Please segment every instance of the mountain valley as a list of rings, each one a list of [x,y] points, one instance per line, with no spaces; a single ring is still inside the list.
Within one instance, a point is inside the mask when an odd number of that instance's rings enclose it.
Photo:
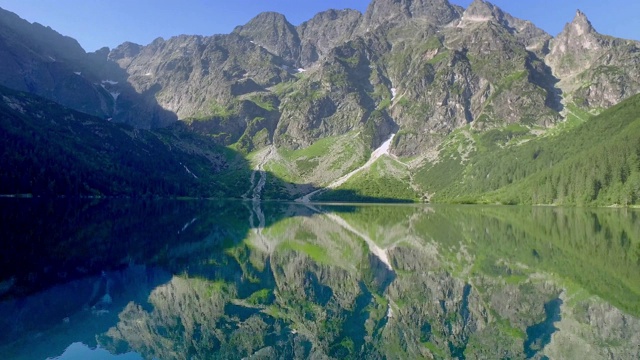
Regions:
[[[115,48],[86,53],[76,41],[38,24],[32,24],[7,11],[0,10],[0,85],[4,86],[2,108],[3,124],[3,157],[11,161],[1,193],[43,195],[240,197],[251,192],[259,198],[294,200],[406,201],[605,205],[634,205],[640,201],[640,144],[637,139],[640,80],[640,43],[599,34],[580,10],[555,38],[528,21],[513,17],[487,1],[476,0],[466,9],[442,0],[373,0],[364,14],[354,10],[328,10],[295,27],[280,13],[262,13],[229,34],[208,36],[182,35],[142,45],[127,42]],[[78,180],[65,180],[53,185],[31,180],[44,168],[60,169],[63,162],[78,165]],[[41,164],[22,154],[42,154],[41,137],[68,149],[52,152]],[[63,113],[68,134],[47,138],[48,126]],[[126,141],[97,136],[93,127],[130,136]],[[126,163],[142,152],[159,163]],[[59,104],[23,106],[21,102],[47,102],[30,96],[35,95]],[[107,154],[101,165],[87,166],[98,153]],[[371,155],[391,138],[387,151],[375,158]],[[100,186],[88,177],[112,179]],[[146,187],[139,179],[167,184]],[[160,141],[158,147],[149,145],[149,136]],[[256,191],[255,176],[262,178],[262,186]],[[111,148],[123,150],[114,157]]]

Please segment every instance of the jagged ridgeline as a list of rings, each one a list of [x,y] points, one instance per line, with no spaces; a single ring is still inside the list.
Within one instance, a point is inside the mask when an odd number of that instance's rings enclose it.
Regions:
[[[211,142],[220,156],[244,156],[249,162],[228,167],[242,174],[256,169],[262,175],[257,183],[244,180],[244,189],[223,192],[228,196],[239,197],[250,189],[260,197],[345,200],[388,199],[407,201],[441,201],[594,204],[635,204],[640,196],[633,147],[613,151],[603,143],[612,164],[603,163],[595,171],[587,161],[573,161],[571,174],[594,173],[583,177],[591,183],[563,189],[575,182],[568,174],[556,180],[562,170],[558,158],[543,165],[538,156],[553,153],[564,158],[578,157],[584,146],[565,146],[563,139],[603,140],[605,135],[587,132],[601,130],[591,122],[617,122],[619,111],[591,118],[640,91],[640,43],[598,34],[582,11],[554,38],[527,20],[517,19],[487,1],[475,0],[465,9],[443,0],[373,0],[364,14],[353,10],[328,10],[295,27],[280,13],[263,13],[226,35],[162,37],[145,46],[127,42],[117,47],[86,54],[76,41],[38,24],[31,24],[8,12],[0,12],[0,85],[42,96],[72,109],[137,128],[176,128],[175,123],[183,124],[179,131],[199,140],[183,147],[197,153]],[[243,180],[221,177],[217,167],[200,166],[197,171],[187,166],[175,181],[185,178],[200,184],[214,178],[222,188],[237,189]],[[637,101],[626,102],[627,120],[631,124]],[[607,178],[605,173],[622,162],[629,168]],[[170,194],[210,196],[219,192],[191,192],[179,190]],[[609,138],[617,137],[622,128],[603,126]],[[549,166],[561,169],[545,178],[538,173]],[[528,160],[513,165],[515,154],[526,153]],[[164,159],[166,154],[154,153],[153,158]],[[149,176],[148,170],[140,170],[139,177]],[[39,192],[26,186],[19,191]],[[523,191],[511,184],[522,183]]]

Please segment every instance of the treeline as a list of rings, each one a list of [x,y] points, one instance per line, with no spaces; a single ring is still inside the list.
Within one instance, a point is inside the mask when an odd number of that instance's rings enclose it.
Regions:
[[[236,156],[225,149],[217,147],[212,141],[187,131],[179,125],[170,128],[151,131],[134,129],[125,125],[113,123],[65,108],[55,103],[0,87],[0,149],[0,194],[30,194],[38,196],[125,196],[129,197],[150,196],[197,196],[201,197],[230,196],[240,193],[250,185],[241,179],[247,179],[248,167]]]
[[[441,176],[457,180],[437,191],[434,201],[444,202],[492,202],[528,204],[607,205],[631,205],[640,203],[640,96],[635,96],[590,119],[580,126],[557,135],[533,139],[521,145],[512,145],[502,148],[489,141],[490,133],[481,136],[479,149],[464,166],[438,166],[443,169],[455,169],[451,174],[438,174],[433,171],[425,172],[426,176]],[[446,162],[460,161],[447,158]]]
[[[566,161],[506,192],[507,198],[512,198],[519,202],[526,202],[525,196],[530,194],[532,204],[549,204],[554,203],[584,205],[631,205],[639,203],[640,195],[640,136],[633,137],[624,135],[615,143],[604,144]]]

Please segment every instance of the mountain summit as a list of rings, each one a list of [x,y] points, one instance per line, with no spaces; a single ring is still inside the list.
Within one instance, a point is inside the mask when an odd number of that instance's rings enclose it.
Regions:
[[[565,98],[576,101],[579,106],[586,108],[606,108],[619,102],[625,98],[640,91],[640,65],[639,42],[635,41],[614,38],[600,34],[596,31],[587,17],[582,11],[578,10],[572,22],[566,24],[562,32],[555,37],[550,44],[550,51],[545,60],[553,70],[554,75],[560,79],[558,85],[566,95]]]
[[[429,23],[438,26],[447,24],[460,17],[463,9],[461,7],[453,5],[446,0],[373,0],[368,7],[364,15],[364,23],[367,29],[372,30],[381,25],[387,23],[401,23],[413,19],[420,19],[425,20]]]
[[[234,33],[249,39],[254,43],[264,48],[270,52],[285,59],[293,65],[297,65],[300,53],[300,39],[294,26],[288,21],[284,15],[273,12],[265,12],[256,16],[245,25],[237,27],[234,31]]]
[[[595,33],[596,31],[587,17],[582,11],[578,9],[574,18],[572,22],[568,26],[568,31],[573,33],[578,36],[580,36],[591,33]]]
[[[463,27],[474,26],[474,24],[492,21],[507,29],[510,33],[523,43],[528,50],[536,51],[540,55],[551,37],[543,30],[539,28],[529,21],[516,18],[512,16],[490,2],[483,0],[474,0],[464,12],[460,20],[458,26]]]

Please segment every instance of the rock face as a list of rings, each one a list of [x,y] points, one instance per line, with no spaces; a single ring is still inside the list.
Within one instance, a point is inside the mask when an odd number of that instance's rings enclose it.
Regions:
[[[451,4],[446,0],[373,0],[370,4],[364,16],[364,25],[367,31],[373,30],[377,27],[386,23],[401,23],[409,21],[412,19],[420,19],[430,24],[437,25],[445,25],[460,17],[462,10],[459,6],[455,6]]]
[[[503,26],[523,44],[528,50],[537,51],[543,51],[551,36],[528,21],[515,18],[509,14],[504,12],[499,8],[492,4],[483,0],[474,0],[464,12],[461,19],[459,26],[467,26],[473,23],[493,21]]]
[[[64,105],[94,115],[104,117],[108,115],[109,111],[111,96],[92,82],[98,80],[87,76],[87,69],[82,63],[86,56],[85,52],[74,39],[63,36],[51,29],[38,24],[31,24],[12,13],[0,9],[0,84],[11,88],[36,94],[51,99]]]
[[[300,48],[301,42],[298,33],[293,25],[289,23],[285,17],[281,14],[272,12],[266,12],[260,14],[245,25],[237,27],[233,33],[249,39],[253,43],[264,48],[271,53],[280,57],[294,66],[297,65],[298,59],[300,55]]]
[[[57,102],[65,106],[91,115],[126,123],[143,128],[165,126],[176,121],[177,117],[159,106],[155,98],[143,96],[128,84],[126,73],[114,63],[107,62],[108,48],[88,55],[73,38],[63,36],[51,29],[36,23],[32,24],[7,11],[0,9],[0,84],[10,88],[35,94]]]
[[[581,11],[555,39],[528,21],[515,18],[489,2],[476,0],[465,10],[444,0],[373,0],[364,14],[351,10],[327,10],[296,27],[278,13],[263,13],[226,35],[204,36],[179,36],[168,39],[158,39],[145,46],[126,42],[115,49],[86,54],[75,41],[35,24],[30,24],[5,11],[1,16],[0,50],[8,55],[1,58],[0,84],[44,96],[72,108],[140,127],[164,126],[178,119],[185,120],[193,130],[210,136],[219,143],[250,151],[271,145],[292,150],[305,148],[323,138],[358,133],[357,141],[370,150],[396,132],[391,152],[404,156],[421,156],[435,149],[449,133],[464,126],[481,131],[514,124],[530,128],[546,128],[562,120],[564,105],[574,105],[585,110],[598,110],[612,105],[640,91],[639,42],[599,35]],[[366,152],[353,155],[365,158]]]
[[[578,10],[575,17],[572,22],[567,24],[563,30],[552,42],[548,58],[548,62],[553,66],[556,75],[563,78],[576,75],[581,72],[587,70],[598,57],[603,49],[606,45],[604,39],[599,36],[588,19],[585,14]]]
[[[331,49],[351,38],[356,30],[362,19],[362,14],[355,10],[330,10],[319,13],[310,20],[303,23],[297,28],[301,41],[300,64],[304,67],[311,65],[329,53]]]
[[[615,38],[598,34],[584,13],[578,10],[572,22],[567,24],[564,29],[556,38],[551,41],[550,50],[546,60],[553,70],[554,74],[561,80],[559,86],[569,99],[573,100],[578,106],[585,108],[607,108],[640,91],[640,77],[638,73],[640,61],[640,42]]]

